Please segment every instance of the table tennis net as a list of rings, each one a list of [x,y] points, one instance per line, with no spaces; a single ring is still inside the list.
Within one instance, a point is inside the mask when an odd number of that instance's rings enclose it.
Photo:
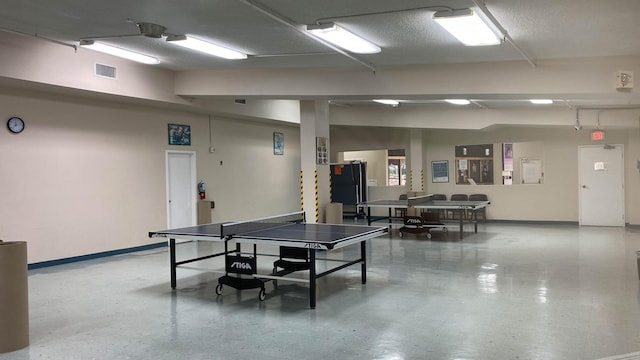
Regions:
[[[293,213],[257,219],[222,224],[221,229],[221,238],[230,237],[239,234],[263,230],[279,227],[287,224],[305,222],[305,217],[304,212],[296,212]]]
[[[412,206],[433,201],[433,195],[422,195],[424,196],[410,197],[407,199],[409,207],[410,206]]]

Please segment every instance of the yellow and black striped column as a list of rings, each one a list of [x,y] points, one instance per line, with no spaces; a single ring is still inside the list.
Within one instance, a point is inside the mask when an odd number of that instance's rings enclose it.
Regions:
[[[329,201],[330,203],[333,202],[332,193],[332,182],[331,171],[331,167],[329,167]]]
[[[409,181],[409,186],[410,184],[409,189],[411,191],[413,191],[413,171],[411,168],[410,172]]]
[[[300,171],[300,207],[301,211],[304,211],[304,192],[303,175],[303,171]]]
[[[420,191],[424,192],[424,170],[421,169],[421,187]]]
[[[319,224],[319,203],[318,184],[318,173],[317,168],[314,172],[314,178],[315,198],[315,222]]]

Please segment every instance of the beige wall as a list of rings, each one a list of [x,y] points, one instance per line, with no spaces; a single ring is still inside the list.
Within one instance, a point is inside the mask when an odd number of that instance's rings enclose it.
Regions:
[[[257,123],[218,118],[212,118],[212,137],[215,154],[209,154],[209,116],[106,103],[94,103],[76,98],[0,95],[0,106],[3,118],[19,115],[26,121],[26,130],[17,136],[0,130],[0,239],[28,241],[29,263],[65,258],[156,243],[160,239],[148,239],[147,232],[167,227],[166,211],[165,150],[171,149],[196,151],[198,179],[208,182],[208,196],[217,202],[213,213],[214,221],[249,218],[299,210],[298,177],[299,159],[299,137],[297,127],[264,122]],[[167,123],[187,124],[192,126],[192,147],[167,146]],[[285,136],[285,156],[273,156],[272,131],[284,132]]]
[[[401,148],[409,148],[408,137],[409,131],[422,131],[426,193],[443,193],[449,195],[456,193],[486,193],[492,202],[488,210],[488,217],[492,219],[508,220],[557,221],[577,222],[579,218],[578,197],[578,146],[594,144],[589,140],[589,130],[577,132],[571,127],[524,127],[512,126],[483,131],[459,130],[390,130],[385,128],[361,127],[357,128],[357,133],[338,127],[332,130],[332,149],[354,148],[354,144],[364,149]],[[542,143],[543,154],[544,183],[540,185],[527,185],[517,184],[509,186],[501,185],[501,144],[504,142]],[[456,185],[453,177],[454,165],[454,145],[471,145],[473,144],[494,144],[494,185]],[[640,224],[640,216],[638,202],[640,190],[640,173],[636,167],[640,145],[640,130],[636,129],[626,130],[607,130],[607,143],[625,145],[625,170],[626,218],[628,223],[636,225]],[[449,160],[450,178],[448,183],[431,183],[431,161]],[[520,159],[515,159],[518,167]],[[400,139],[406,139],[403,145]]]
[[[344,162],[355,161],[367,162],[367,181],[375,180],[377,186],[387,186],[388,166],[388,153],[387,148],[383,150],[373,150],[344,152]]]
[[[300,140],[299,127],[267,122],[253,122],[213,118],[212,129],[212,138],[215,151],[212,155],[204,150],[198,154],[198,176],[207,180],[207,196],[216,200],[216,207],[213,211],[213,222],[240,220],[269,216],[298,211],[300,207]],[[284,133],[284,155],[273,155],[273,131]]]

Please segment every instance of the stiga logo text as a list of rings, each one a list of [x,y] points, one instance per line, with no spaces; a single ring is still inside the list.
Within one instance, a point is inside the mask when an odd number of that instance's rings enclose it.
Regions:
[[[252,268],[251,264],[247,263],[241,262],[236,261],[231,264],[231,268],[242,269],[248,270],[252,270]]]
[[[419,218],[408,218],[405,220],[405,224],[410,225],[420,225],[422,224],[422,220]]]

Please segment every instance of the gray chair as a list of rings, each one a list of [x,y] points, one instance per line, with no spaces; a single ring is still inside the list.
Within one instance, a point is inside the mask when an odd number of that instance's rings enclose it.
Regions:
[[[472,194],[468,197],[470,201],[488,201],[488,196],[485,194]],[[486,222],[486,208],[484,208],[476,210],[476,220],[478,215],[482,215],[483,219],[483,222],[487,223]]]
[[[447,196],[444,194],[433,194],[432,196],[432,200],[447,200]],[[438,213],[441,219],[446,219],[446,211],[442,209],[438,210],[433,210]]]
[[[396,208],[395,211],[395,216],[398,217],[403,217],[407,215],[407,210],[406,208],[402,208],[400,209]],[[399,200],[407,200],[408,198],[407,194],[402,194],[399,196]]]
[[[467,215],[465,210],[448,210],[447,213],[451,215],[450,219],[459,219],[460,215],[463,219],[467,220]],[[469,200],[468,195],[464,194],[452,194],[450,198],[451,201],[465,201]],[[449,215],[446,216],[449,217]]]

